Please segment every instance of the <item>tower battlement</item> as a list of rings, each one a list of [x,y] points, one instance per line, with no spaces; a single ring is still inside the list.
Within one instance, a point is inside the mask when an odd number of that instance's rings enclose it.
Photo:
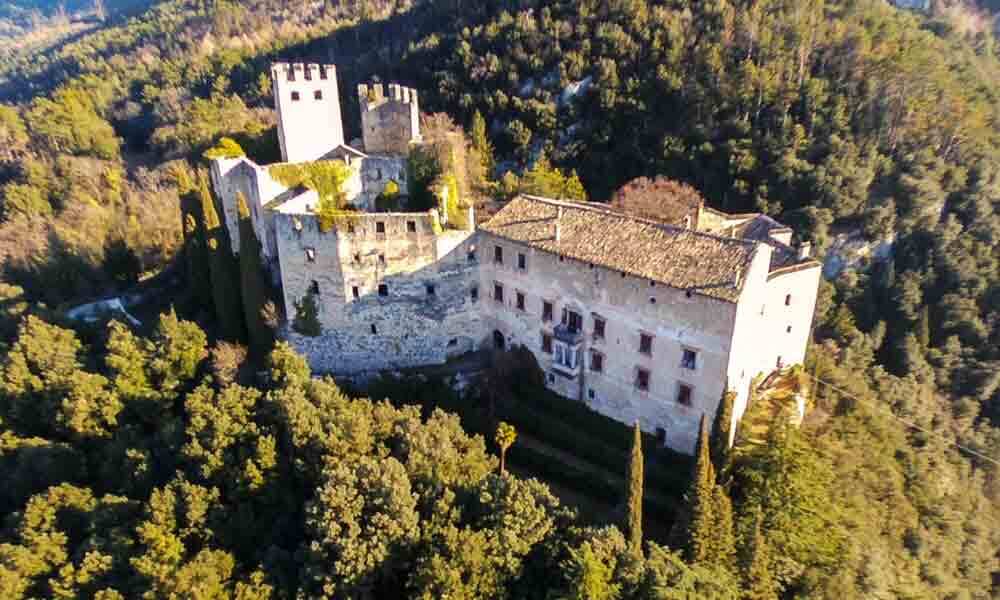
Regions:
[[[315,160],[344,143],[344,137],[338,89],[336,67],[329,64],[303,63],[274,63],[271,68],[273,93],[279,121],[279,141],[284,162],[301,162]]]
[[[417,90],[390,82],[387,87],[380,83],[358,84],[358,97],[361,110],[362,133],[365,152],[372,154],[391,154],[404,155],[408,153],[410,144],[421,141],[419,125],[419,107]]]

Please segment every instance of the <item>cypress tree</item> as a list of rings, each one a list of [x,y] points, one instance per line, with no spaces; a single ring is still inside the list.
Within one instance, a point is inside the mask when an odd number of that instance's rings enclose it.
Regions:
[[[732,428],[735,396],[735,392],[724,390],[713,421],[711,439],[711,454],[716,472],[720,482],[724,482],[728,475],[730,460],[730,440],[732,436]]]
[[[766,541],[761,532],[761,517],[758,513],[755,523],[755,527],[750,552],[745,571],[745,587],[744,600],[774,600],[777,596],[777,587],[769,569],[769,555]]]
[[[929,306],[925,305],[921,311],[918,326],[918,338],[921,345],[924,349],[930,348],[930,331],[929,310]]]
[[[254,230],[245,198],[242,193],[237,193],[240,240],[240,251],[239,258],[243,307],[249,336],[249,343],[251,351],[255,357],[261,358],[267,355],[273,345],[274,336],[263,315],[263,308],[268,299],[267,285],[264,279],[260,255],[260,244]]]
[[[207,250],[213,301],[222,336],[230,340],[243,340],[245,336],[245,327],[242,302],[239,296],[239,279],[228,236],[219,219],[209,187],[207,176],[203,170],[199,175],[199,192]]]
[[[735,543],[732,502],[724,488],[720,485],[715,485],[712,494],[712,501],[715,523],[713,530],[713,542],[709,561],[717,565],[729,568],[732,564],[735,553]]]
[[[628,512],[627,519],[628,547],[630,552],[637,557],[642,555],[642,508],[643,496],[644,460],[641,447],[641,431],[637,420],[634,429],[634,437],[628,472]]]
[[[690,519],[687,528],[687,542],[686,553],[689,561],[695,563],[707,561],[711,558],[713,543],[713,530],[716,520],[714,513],[713,491],[716,477],[714,468],[710,455],[710,445],[706,420],[703,413],[699,429],[699,438],[696,450],[696,461],[693,478],[687,496]]]
[[[494,159],[494,150],[492,145],[487,136],[485,120],[477,109],[473,117],[471,132],[471,144],[478,154],[483,168],[485,180],[491,180],[493,176],[493,171],[495,166]]]

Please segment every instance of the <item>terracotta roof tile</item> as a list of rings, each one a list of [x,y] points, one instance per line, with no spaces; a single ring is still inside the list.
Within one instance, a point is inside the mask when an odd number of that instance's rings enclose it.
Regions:
[[[702,233],[608,210],[589,203],[564,202],[529,196],[518,196],[480,227],[486,232],[548,252],[601,266],[704,295],[732,302],[737,300],[757,246],[754,242]],[[555,226],[560,208],[563,215],[558,219],[560,232],[559,241],[555,240]]]

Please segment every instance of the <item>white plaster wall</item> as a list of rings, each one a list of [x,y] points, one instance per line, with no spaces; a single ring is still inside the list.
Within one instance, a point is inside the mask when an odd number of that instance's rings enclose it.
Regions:
[[[733,417],[738,420],[745,411],[750,381],[758,374],[767,374],[777,368],[778,356],[785,367],[803,362],[811,330],[821,269],[819,264],[772,275],[767,274],[763,255],[756,257],[740,300],[729,370],[730,387],[738,393]],[[791,295],[790,303],[785,305],[786,295]],[[769,247],[760,244],[761,249]]]
[[[666,430],[666,444],[685,453],[693,450],[701,414],[713,417],[724,387],[736,305],[696,294],[689,297],[683,291],[630,276],[623,278],[618,272],[551,255],[480,231],[477,252],[480,264],[480,290],[484,335],[481,345],[493,345],[492,331],[501,331],[509,345],[524,345],[533,352],[546,373],[552,371],[553,356],[542,352],[542,332],[551,332],[567,305],[584,316],[582,355],[585,361],[575,380],[556,375],[549,387],[561,395],[587,402],[595,410],[629,424],[637,420],[644,431]],[[641,366],[651,371],[650,391],[641,393],[635,386],[636,368]],[[698,351],[698,366],[694,371],[680,367],[684,347]],[[683,406],[675,400],[680,382],[694,387],[691,406]],[[654,335],[651,357],[639,352],[640,331]],[[591,372],[590,352],[593,348],[604,355],[604,373]],[[542,323],[542,299],[554,302],[554,323]],[[605,339],[593,339],[594,313],[605,319]],[[504,284],[504,304],[493,301],[493,282]],[[494,264],[494,245],[504,248],[504,265]],[[516,309],[516,291],[525,293],[525,311]],[[517,270],[517,253],[526,253],[527,270]]]
[[[318,159],[344,142],[336,69],[333,65],[325,65],[327,77],[321,80],[319,64],[288,64],[280,63],[272,66],[273,93],[279,120],[278,134],[283,160],[287,162],[304,162]],[[289,81],[288,69],[294,69],[294,81]],[[322,99],[314,99],[315,91],[322,92]],[[293,92],[300,94],[298,100],[292,101]],[[311,79],[305,78],[308,72]]]

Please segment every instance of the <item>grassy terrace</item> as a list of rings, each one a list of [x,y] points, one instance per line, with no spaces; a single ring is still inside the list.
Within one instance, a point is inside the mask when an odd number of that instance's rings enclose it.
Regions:
[[[493,436],[498,420],[513,424],[518,432],[517,440],[507,453],[508,465],[519,475],[537,478],[547,483],[565,503],[578,509],[582,516],[595,523],[617,522],[623,513],[628,459],[633,434],[629,427],[592,410],[582,403],[559,397],[543,389],[520,392],[516,397],[496,404],[492,409],[474,393],[460,395],[452,390],[442,378],[409,376],[400,379],[384,378],[372,383],[364,392],[372,398],[389,398],[400,404],[419,404],[427,415],[436,407],[458,414],[465,429],[471,433],[483,435],[494,450]],[[690,457],[659,447],[653,436],[644,433],[645,475],[644,513],[646,530],[654,537],[664,541],[689,480],[692,464]]]

